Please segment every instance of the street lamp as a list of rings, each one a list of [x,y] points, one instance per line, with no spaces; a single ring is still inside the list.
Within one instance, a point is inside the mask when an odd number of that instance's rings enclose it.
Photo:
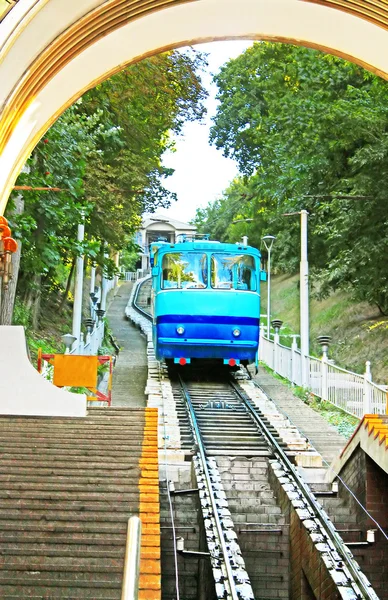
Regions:
[[[268,265],[267,270],[268,274],[267,293],[267,330],[268,340],[270,337],[270,327],[271,319],[270,321],[271,316],[270,303],[270,278],[271,256],[271,250],[276,237],[272,235],[267,235],[262,237],[262,240],[268,253]]]

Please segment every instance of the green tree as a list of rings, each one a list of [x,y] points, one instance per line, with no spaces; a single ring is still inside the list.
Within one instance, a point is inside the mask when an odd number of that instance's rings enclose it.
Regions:
[[[253,215],[258,224],[251,227],[265,234],[268,226],[277,237],[277,263],[285,269],[296,265],[295,255],[299,254],[298,223],[285,218],[282,214],[306,208],[310,212],[309,261],[319,275],[322,294],[336,287],[350,289],[356,298],[377,304],[383,313],[388,312],[387,267],[381,259],[387,244],[386,224],[388,220],[388,206],[385,192],[388,169],[388,84],[355,65],[332,56],[304,48],[272,43],[257,43],[238,58],[227,63],[216,78],[220,103],[211,133],[211,139],[226,155],[235,158],[253,196]]]
[[[28,163],[29,172],[21,175],[17,183],[33,187],[54,187],[64,191],[28,191],[24,193],[25,206],[23,214],[16,215],[11,201],[8,212],[15,235],[21,239],[23,247],[18,293],[32,310],[34,326],[38,325],[41,296],[62,290],[65,285],[65,273],[70,279],[76,255],[83,253],[112,273],[113,263],[106,255],[106,250],[117,251],[126,246],[141,221],[141,215],[145,210],[152,211],[158,206],[167,206],[173,196],[163,186],[163,179],[172,172],[162,166],[162,154],[172,145],[170,131],[179,133],[185,120],[200,119],[204,111],[202,102],[206,94],[201,84],[200,70],[205,63],[201,54],[194,52],[168,52],[129,67],[89,92],[61,116],[36,147]],[[75,243],[77,224],[86,216],[86,241],[82,245]]]

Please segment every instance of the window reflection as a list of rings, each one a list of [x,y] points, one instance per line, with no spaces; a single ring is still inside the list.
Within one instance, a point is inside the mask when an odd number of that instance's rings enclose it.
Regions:
[[[254,257],[247,255],[218,254],[212,254],[211,261],[211,286],[216,289],[232,289],[254,291],[256,290],[256,278]]]
[[[203,289],[208,286],[208,259],[207,254],[198,252],[177,252],[164,254],[162,262],[162,289],[183,289],[190,288]],[[211,258],[211,287],[215,289],[229,289],[253,291],[257,290],[255,262],[254,256],[217,253],[212,253]]]
[[[196,252],[179,252],[177,253],[168,253],[163,256],[162,269],[162,285],[163,289],[176,289],[195,288],[199,289],[207,287],[208,277],[207,254]]]

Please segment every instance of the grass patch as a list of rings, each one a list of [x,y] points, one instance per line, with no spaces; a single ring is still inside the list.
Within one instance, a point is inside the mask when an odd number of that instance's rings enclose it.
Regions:
[[[318,413],[328,422],[336,428],[339,433],[348,439],[351,437],[355,429],[359,423],[359,419],[345,412],[329,402],[322,400],[303,388],[299,387],[292,388],[294,394],[298,397],[311,408]]]
[[[329,351],[329,357],[334,360],[336,364],[348,370],[361,374],[365,372],[365,361],[370,360],[372,368],[372,380],[379,384],[388,384],[388,319],[379,315],[377,308],[366,303],[354,303],[349,296],[343,292],[336,292],[321,301],[310,295],[310,354],[317,357],[321,357],[321,348],[316,339],[320,335],[329,335],[332,339]],[[282,319],[283,325],[280,334],[300,334],[299,291],[299,275],[276,275],[271,278],[271,318]],[[261,289],[262,313],[266,313],[267,288],[263,284]],[[281,335],[280,340],[283,345],[290,346],[293,339]],[[266,320],[264,317],[262,321],[264,326]]]

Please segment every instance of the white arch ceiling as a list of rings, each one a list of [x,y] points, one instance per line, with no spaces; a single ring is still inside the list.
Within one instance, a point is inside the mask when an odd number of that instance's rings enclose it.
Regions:
[[[0,24],[0,215],[4,210],[16,178],[28,156],[42,135],[64,110],[87,90],[127,64],[165,49],[206,41],[228,39],[265,39],[290,42],[322,49],[356,62],[388,79],[388,34],[383,23],[367,14],[367,19],[351,13],[333,9],[330,5],[331,0],[317,4],[311,1],[291,0],[33,0],[20,0]],[[352,0],[347,0],[348,9],[353,4]],[[376,4],[373,0],[364,4]],[[386,3],[379,0],[380,7]]]

